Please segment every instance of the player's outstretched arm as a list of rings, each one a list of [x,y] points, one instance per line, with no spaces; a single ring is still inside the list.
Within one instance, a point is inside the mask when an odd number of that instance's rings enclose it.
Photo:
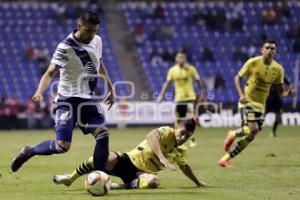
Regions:
[[[206,90],[204,85],[202,81],[201,80],[200,78],[199,80],[197,80],[198,87],[200,88],[200,97],[199,101],[202,102],[206,102],[207,101],[206,96]]]
[[[173,164],[168,161],[163,154],[160,147],[160,136],[157,130],[155,129],[154,129],[146,136],[148,143],[150,147],[154,153],[159,159],[162,164],[167,168],[172,169],[176,169]]]
[[[205,187],[207,184],[205,182],[199,181],[197,177],[195,175],[190,166],[188,164],[186,165],[180,166],[181,171],[192,181],[199,187]]]
[[[170,85],[171,85],[172,81],[168,80],[163,84],[163,85],[162,89],[159,95],[158,100],[159,102],[163,100],[164,97],[166,92]]]
[[[37,89],[35,93],[32,98],[34,102],[35,101],[38,102],[43,100],[43,96],[42,95],[43,93],[48,87],[52,81],[55,75],[58,71],[59,70],[55,65],[51,64],[50,65],[47,70],[42,77],[40,81]]]
[[[290,84],[286,90],[283,85],[284,84],[277,84],[279,85],[275,85],[276,91],[280,96],[284,97],[291,96],[291,97],[295,96],[295,92],[293,86],[291,85]]]
[[[100,66],[99,74],[103,76],[106,80],[108,85],[107,85],[109,90],[109,94],[106,99],[105,102],[105,103],[109,105],[109,109],[108,107],[109,110],[114,103],[115,101],[115,91],[113,87],[113,85],[106,69],[106,68],[102,61],[101,63]]]

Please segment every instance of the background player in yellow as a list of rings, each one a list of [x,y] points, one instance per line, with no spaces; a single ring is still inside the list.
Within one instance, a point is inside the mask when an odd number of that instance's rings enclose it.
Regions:
[[[194,85],[194,81],[196,81],[201,91],[200,95],[198,95],[199,99],[199,102],[203,102],[206,100],[205,95],[206,95],[205,88],[195,67],[187,62],[187,58],[185,54],[181,52],[177,52],[175,59],[175,65],[169,69],[166,82],[164,83],[158,99],[158,101],[162,101],[164,97],[167,90],[173,81],[175,86],[175,90],[176,112],[177,122],[182,119],[193,116],[195,112],[195,107],[197,103],[197,95],[195,91]],[[191,138],[191,146],[195,146],[194,139],[195,138]]]
[[[266,100],[269,94],[271,86],[273,85],[280,96],[291,96],[295,93],[291,87],[285,90],[283,86],[284,71],[281,65],[274,60],[277,46],[276,42],[272,40],[267,40],[263,42],[261,49],[261,56],[254,57],[249,59],[240,70],[234,79],[235,85],[240,97],[238,105],[241,112],[242,122],[242,127],[233,131],[229,131],[224,142],[224,150],[228,152],[219,160],[219,165],[223,167],[230,167],[232,166],[229,160],[239,154],[254,139],[256,135],[261,129],[264,119],[266,103]],[[240,81],[244,76],[247,80],[243,92]],[[241,138],[233,148],[229,149],[237,136]]]
[[[196,125],[195,119],[188,119],[180,122],[178,126],[174,129],[167,126],[161,127],[153,130],[147,135],[145,140],[140,143],[137,147],[130,151],[125,153],[118,153],[111,150],[106,166],[106,173],[119,177],[123,180],[124,185],[113,184],[114,188],[124,187],[128,189],[139,188],[157,188],[159,183],[156,174],[160,171],[166,168],[175,169],[173,163],[177,164],[183,173],[199,187],[207,185],[206,183],[199,181],[192,170],[188,162],[186,155],[187,148],[183,145],[193,133]],[[53,179],[55,183],[69,186],[80,176],[94,170],[93,157],[91,157],[80,165],[69,175],[56,175]]]

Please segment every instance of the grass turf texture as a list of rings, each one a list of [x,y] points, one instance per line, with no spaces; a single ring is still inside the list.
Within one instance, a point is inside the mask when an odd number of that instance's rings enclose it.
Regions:
[[[300,136],[299,127],[279,127],[279,137],[275,139],[269,137],[270,128],[266,127],[240,156],[233,160],[235,167],[230,169],[219,168],[216,161],[224,154],[222,147],[224,138],[228,129],[198,129],[195,135],[198,145],[194,148],[189,148],[189,161],[197,176],[208,183],[208,188],[196,188],[193,183],[182,174],[179,169],[172,171],[166,170],[160,173],[160,188],[155,190],[124,190],[110,191],[108,195],[103,197],[93,197],[84,190],[84,177],[80,178],[71,186],[55,185],[52,181],[52,176],[56,174],[69,173],[80,163],[91,155],[94,147],[94,140],[92,136],[83,136],[77,129],[74,134],[71,150],[65,154],[40,157],[36,156],[27,163],[16,173],[12,173],[10,169],[11,160],[23,145],[33,145],[43,140],[54,138],[54,131],[0,131],[0,184],[0,200],[7,200],[43,200],[93,199],[97,198],[112,199],[143,199],[186,200],[190,199],[221,200],[265,200],[300,199],[300,150],[299,146]],[[110,150],[127,151],[136,146],[145,136],[151,128],[110,129]],[[121,182],[116,177],[112,179]]]

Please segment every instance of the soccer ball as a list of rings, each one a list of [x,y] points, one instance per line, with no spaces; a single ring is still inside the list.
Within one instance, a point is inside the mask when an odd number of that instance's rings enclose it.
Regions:
[[[111,183],[109,176],[104,172],[102,171],[93,171],[88,175],[86,180],[85,181],[85,189],[90,193],[93,195],[98,196],[102,196],[107,194],[110,189]]]

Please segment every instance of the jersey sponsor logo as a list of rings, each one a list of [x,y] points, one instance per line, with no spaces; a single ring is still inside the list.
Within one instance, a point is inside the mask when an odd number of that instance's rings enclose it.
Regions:
[[[93,62],[87,62],[84,67],[85,67],[85,71],[89,73],[94,74],[96,72],[96,68]]]
[[[87,62],[84,67],[85,71],[88,74],[85,78],[84,76],[84,80],[91,81],[93,81],[98,78],[97,77],[95,74],[97,73],[96,68],[93,62]]]
[[[264,80],[260,78],[258,78],[255,80],[255,84],[256,84],[254,88],[255,88],[255,90],[262,92],[268,92],[270,87],[272,83],[271,82],[267,82],[267,80]]]
[[[97,77],[95,74],[97,73],[96,68],[94,64],[95,63],[89,62],[87,63],[86,63],[84,67],[85,71],[87,74],[84,78],[84,80],[91,81],[93,81],[98,78]]]

